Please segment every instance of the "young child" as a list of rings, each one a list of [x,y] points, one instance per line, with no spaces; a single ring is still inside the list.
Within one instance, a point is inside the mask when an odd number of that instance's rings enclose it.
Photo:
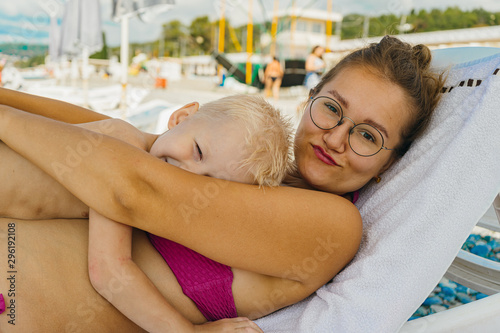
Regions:
[[[173,113],[168,124],[169,130],[155,139],[149,150],[147,142],[152,138],[143,138],[144,134],[123,123],[105,125],[108,121],[80,125],[101,132],[115,135],[149,152],[160,160],[194,173],[244,183],[274,186],[280,184],[289,169],[291,132],[289,123],[270,105],[259,97],[240,95],[228,97],[207,104],[198,109],[198,103],[189,104]],[[173,331],[188,331],[193,325],[178,313],[163,297],[142,271],[131,261],[131,246],[132,228],[110,220],[90,209],[89,224],[89,272],[91,281],[95,289],[131,320],[148,331],[163,331],[169,328]],[[52,202],[62,203],[66,195],[71,203],[68,207],[52,207],[45,205],[43,210],[53,218],[64,217],[67,212],[78,217],[86,214],[82,203],[76,203],[73,197],[57,187],[57,199]],[[71,172],[70,167],[92,149],[82,147],[68,148],[68,165],[53,166],[60,169],[61,176],[66,172]],[[168,241],[150,234],[151,241],[159,251]],[[175,249],[191,256],[202,257],[193,251],[174,243]],[[117,275],[127,276],[130,282],[116,289]],[[186,220],[178,223],[189,223],[193,212],[186,208]],[[45,193],[51,193],[51,188],[41,181]],[[99,144],[98,136],[89,138],[90,143]],[[34,179],[36,184],[43,175],[35,175]],[[17,211],[18,215],[28,216],[26,212]],[[229,316],[236,316],[233,299],[233,311]],[[161,253],[168,263],[172,260]],[[76,212],[70,208],[71,204],[76,206]],[[212,261],[209,265],[221,265]],[[36,212],[30,218],[37,218]],[[182,274],[178,269],[173,272]],[[203,257],[206,264],[209,259]],[[186,265],[188,271],[192,266]]]
[[[177,110],[170,118],[168,131],[158,138],[149,152],[161,160],[194,173],[245,183],[271,186],[280,184],[288,169],[290,135],[289,126],[278,112],[260,98],[248,96],[232,96],[204,105],[198,112],[188,109]],[[91,209],[89,221],[89,275],[94,288],[126,316],[140,326],[150,332],[163,331],[168,327],[175,332],[187,331],[192,324],[181,316],[164,298],[146,276],[131,259],[132,228],[106,218]],[[204,293],[206,298],[217,298],[217,288],[223,293],[231,284],[226,285],[228,273],[232,283],[230,269],[175,243],[150,234],[151,241],[164,257],[187,295],[192,298],[202,313],[210,320],[222,319],[226,316],[237,317],[234,301],[228,306],[232,311],[219,313],[218,305],[211,301],[204,301],[200,293]],[[112,286],[117,274],[127,275],[132,282],[114,293]],[[216,274],[221,271],[221,275],[209,280],[210,290],[201,287],[190,293],[209,274]],[[191,212],[187,212],[186,221],[178,222],[190,224]],[[200,276],[195,276],[200,270],[202,265],[207,270]]]

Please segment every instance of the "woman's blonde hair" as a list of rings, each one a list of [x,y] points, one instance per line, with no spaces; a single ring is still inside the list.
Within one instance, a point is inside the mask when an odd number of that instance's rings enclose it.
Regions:
[[[232,95],[202,105],[195,116],[205,117],[212,119],[225,121],[229,120],[236,121],[243,125],[246,132],[244,147],[250,155],[240,163],[239,167],[249,167],[249,172],[253,175],[256,184],[267,186],[278,186],[289,171],[291,166],[292,126],[289,120],[263,98],[259,96],[243,95]]]

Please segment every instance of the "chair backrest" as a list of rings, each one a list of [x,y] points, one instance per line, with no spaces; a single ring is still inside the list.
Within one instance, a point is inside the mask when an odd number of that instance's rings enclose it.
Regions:
[[[500,53],[500,48],[492,47],[457,47],[455,48],[446,48],[433,50],[432,65],[437,68],[449,66],[468,62],[494,55]],[[500,232],[500,192],[495,199],[492,205],[497,217],[497,221],[494,221],[493,215],[488,211],[483,218],[479,221],[478,225],[491,229],[494,231]]]
[[[463,63],[475,60],[484,58],[495,54],[500,53],[500,48],[490,47],[457,47],[455,48],[449,48],[437,49],[432,51],[433,58],[432,59],[432,63],[434,67],[445,67],[451,65]]]
[[[499,224],[500,222],[500,192],[495,199],[493,203],[493,206],[495,210],[498,220]]]

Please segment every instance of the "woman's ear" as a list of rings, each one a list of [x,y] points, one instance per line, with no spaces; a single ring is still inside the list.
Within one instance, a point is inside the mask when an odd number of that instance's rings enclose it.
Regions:
[[[390,168],[395,162],[399,160],[400,156],[399,156],[394,153],[392,153],[390,158],[387,162],[382,168],[379,172],[379,176],[380,175]]]
[[[172,114],[169,119],[168,124],[168,129],[170,129],[174,127],[183,121],[189,116],[193,115],[195,113],[199,110],[199,104],[198,102],[195,102],[188,104],[175,111]]]

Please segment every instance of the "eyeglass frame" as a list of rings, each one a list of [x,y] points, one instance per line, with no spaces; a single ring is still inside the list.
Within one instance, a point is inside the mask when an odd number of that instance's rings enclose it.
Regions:
[[[335,128],[343,123],[343,119],[346,118],[352,122],[354,126],[349,130],[348,139],[349,146],[353,152],[359,156],[364,157],[370,157],[375,155],[379,153],[382,149],[390,151],[396,150],[393,148],[391,149],[384,146],[384,138],[381,132],[375,127],[367,123],[362,123],[356,124],[350,117],[344,116],[342,106],[334,99],[330,97],[326,96],[319,96],[315,97],[311,96],[310,99],[311,101],[309,107],[310,118],[314,125],[320,129],[325,130],[330,130]],[[352,132],[354,128],[359,125],[367,125],[375,129],[380,135],[382,139],[382,143],[380,148],[375,153],[368,155],[364,155],[360,154],[353,149],[350,141]],[[312,106],[315,101],[320,98],[326,98],[334,102],[339,108],[341,116],[337,124],[329,128],[325,128],[321,127],[317,124],[313,118],[312,113]]]

